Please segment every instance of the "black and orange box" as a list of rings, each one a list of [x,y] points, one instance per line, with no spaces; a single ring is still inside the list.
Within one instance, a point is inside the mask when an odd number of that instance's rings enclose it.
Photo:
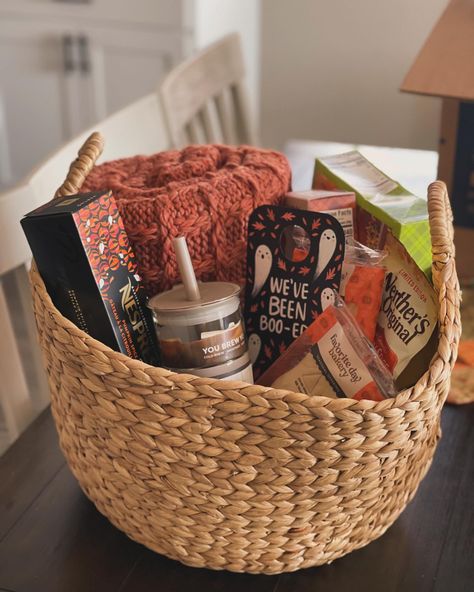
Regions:
[[[110,192],[95,192],[57,198],[27,214],[21,222],[39,271],[54,305],[66,317],[91,336],[115,350],[154,365],[159,364],[158,351],[151,313],[147,306],[147,296],[141,283],[135,256],[132,250],[115,200]]]

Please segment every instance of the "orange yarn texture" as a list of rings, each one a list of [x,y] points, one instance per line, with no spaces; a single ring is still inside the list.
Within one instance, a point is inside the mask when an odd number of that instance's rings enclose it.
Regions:
[[[179,274],[172,245],[172,238],[182,235],[186,237],[197,278],[204,280],[214,279],[245,284],[247,227],[248,217],[255,207],[265,204],[278,204],[282,195],[290,189],[291,175],[288,161],[282,153],[246,146],[198,145],[148,156],[140,156],[112,161],[94,167],[83,185],[82,191],[111,189],[116,199],[128,235],[137,258],[144,285],[150,295],[169,288],[179,281]]]

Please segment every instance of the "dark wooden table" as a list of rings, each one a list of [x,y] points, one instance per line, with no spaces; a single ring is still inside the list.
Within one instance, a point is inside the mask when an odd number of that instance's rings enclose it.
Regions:
[[[410,591],[465,592],[474,590],[474,404],[461,408],[446,407],[443,413],[443,436],[434,461],[413,502],[383,537],[364,548],[336,561],[330,565],[279,576],[257,576],[190,568],[160,556],[131,541],[108,522],[83,495],[59,452],[56,434],[49,410],[45,411],[0,460],[0,590],[16,592],[133,592],[150,591],[171,592],[184,590],[265,592],[348,591],[379,592]]]

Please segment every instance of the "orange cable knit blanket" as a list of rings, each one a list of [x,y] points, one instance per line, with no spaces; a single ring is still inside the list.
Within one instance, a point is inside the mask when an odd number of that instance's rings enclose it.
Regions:
[[[145,288],[150,295],[169,288],[178,282],[179,275],[172,245],[173,237],[185,235],[198,279],[232,281],[243,286],[245,279],[247,229],[248,217],[255,207],[265,204],[277,204],[284,193],[290,189],[291,174],[287,159],[280,153],[247,146],[202,145],[160,153],[150,156],[139,156],[107,162],[94,168],[83,186],[84,191],[111,189],[116,199],[127,232],[138,261]]]

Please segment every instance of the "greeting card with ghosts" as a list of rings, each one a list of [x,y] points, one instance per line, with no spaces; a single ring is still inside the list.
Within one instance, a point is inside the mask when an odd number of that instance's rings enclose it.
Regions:
[[[334,290],[339,290],[345,243],[344,232],[339,222],[329,214],[276,206],[260,206],[251,213],[248,225],[247,272],[245,296],[245,319],[251,360],[256,380],[326,307],[334,302]]]

